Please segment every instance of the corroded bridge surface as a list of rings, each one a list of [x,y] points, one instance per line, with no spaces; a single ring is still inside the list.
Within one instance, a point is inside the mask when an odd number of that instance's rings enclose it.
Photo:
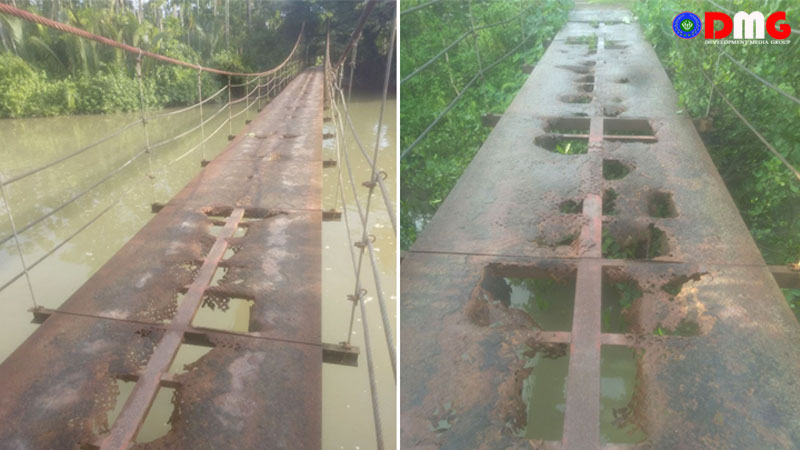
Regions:
[[[575,10],[420,238],[404,259],[401,272],[402,380],[402,448],[449,449],[476,448],[795,448],[800,440],[800,392],[796,387],[800,364],[800,328],[752,239],[690,119],[678,113],[677,97],[667,76],[628,10]],[[528,363],[541,351],[546,359],[567,356],[563,428],[546,441],[522,438],[526,424],[536,420],[536,401],[522,393],[526,381],[540,374]],[[575,291],[571,328],[543,331],[524,310],[507,306],[510,287],[505,280],[524,278],[569,283]],[[635,350],[636,387],[626,406],[601,414],[602,351],[611,345]],[[624,332],[605,330],[606,292],[619,283],[629,283],[642,293],[621,314],[629,326]],[[643,433],[641,439],[613,441],[600,433],[612,421]],[[577,151],[582,140],[586,154],[564,151],[569,141]],[[627,248],[622,258],[614,249]]]
[[[175,388],[172,429],[162,438],[136,448],[265,448],[321,448],[321,382],[322,346],[320,341],[321,221],[323,71],[310,69],[297,76],[240,135],[57,311],[51,313],[37,331],[0,366],[0,449],[69,449],[81,447],[129,448],[159,388]],[[234,302],[249,302],[249,333],[191,326],[198,308],[227,309]],[[169,370],[176,352],[185,342],[213,347],[209,352],[183,370]],[[114,424],[105,419],[116,401],[118,380],[138,381]]]

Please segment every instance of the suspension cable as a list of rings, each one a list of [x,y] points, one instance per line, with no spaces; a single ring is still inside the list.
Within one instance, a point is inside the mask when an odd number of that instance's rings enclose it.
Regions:
[[[463,97],[465,93],[474,83],[479,77],[493,68],[503,60],[518,50],[533,34],[529,34],[525,39],[516,46],[482,70],[479,70],[466,84],[461,91],[436,118],[408,147],[401,152],[400,159],[404,158],[413,148],[417,146],[422,139],[434,128],[449,111],[455,107],[459,100]]]
[[[23,253],[19,236],[13,215],[11,205],[8,198],[5,187],[0,182],[0,190],[6,208],[7,216],[10,222],[15,240],[19,258],[23,268],[22,274],[26,277],[27,285],[28,286],[34,308],[38,306],[36,301],[36,297],[33,288],[29,271],[31,269],[27,265]],[[7,284],[13,283],[18,277]],[[0,290],[5,289],[5,284]]]
[[[772,146],[766,139],[736,108],[728,99],[720,89],[716,86],[708,75],[701,69],[700,69],[703,76],[709,81],[725,103],[727,104],[732,111],[755,135],[767,148],[770,152],[782,162],[795,176],[800,181],[800,172],[787,161],[785,157]]]
[[[763,84],[769,87],[780,94],[799,105],[800,103],[800,99],[780,89],[779,87],[755,73],[740,62],[735,59],[727,52],[723,48],[718,48],[719,52],[741,69],[755,78]]]
[[[415,147],[422,141],[450,110],[452,110],[465,94],[468,89],[484,74],[493,68],[507,57],[514,53],[526,43],[535,34],[531,33],[523,39],[513,48],[508,52],[497,59],[490,65],[480,69],[474,75],[464,86],[461,90],[440,113],[412,143],[401,152],[400,156],[401,160]],[[477,27],[476,31],[494,26],[500,23],[506,23],[511,21],[520,16],[525,12],[530,10],[535,4],[512,17],[493,24]],[[404,79],[405,80],[419,72],[419,69]],[[467,31],[466,36],[471,32]]]

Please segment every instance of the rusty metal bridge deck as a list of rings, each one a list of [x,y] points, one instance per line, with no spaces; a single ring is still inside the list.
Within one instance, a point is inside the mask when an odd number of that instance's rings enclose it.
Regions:
[[[628,10],[574,10],[515,99],[426,229],[405,257],[401,269],[402,389],[402,448],[748,448],[795,448],[800,439],[800,395],[795,387],[800,367],[800,328],[751,237],[690,119],[678,113],[676,93]],[[522,392],[525,379],[538,373],[519,352],[569,352],[563,425],[559,440],[530,440],[520,436],[530,410]],[[634,443],[606,442],[601,434],[601,352],[608,344],[636,350],[636,388],[622,419],[643,431],[647,439]],[[505,278],[569,280],[575,291],[571,329],[545,331],[536,327],[526,312],[500,302]],[[605,286],[622,281],[633,283],[643,294],[627,310],[628,331],[606,332],[602,320]],[[556,146],[573,138],[586,141],[586,154],[566,154]],[[619,259],[606,248],[610,242],[638,244],[627,259]],[[661,333],[691,322],[691,333]],[[610,176],[611,168],[623,168],[624,176]],[[596,38],[596,51],[586,44]]]
[[[38,311],[36,316],[45,321],[0,367],[0,448],[29,449],[92,447],[124,449],[131,446],[157,392],[164,387],[175,388],[172,428],[164,437],[136,448],[264,448],[321,448],[321,368],[324,347],[320,341],[321,221],[323,74],[319,69],[302,72],[217,157],[85,284],[56,311]],[[232,301],[251,301],[248,333],[191,326],[198,308],[227,308]],[[209,346],[212,350],[177,375],[168,371],[176,353],[184,342]],[[138,381],[114,424],[105,420],[116,400],[118,379]],[[212,284],[219,269],[225,276]]]

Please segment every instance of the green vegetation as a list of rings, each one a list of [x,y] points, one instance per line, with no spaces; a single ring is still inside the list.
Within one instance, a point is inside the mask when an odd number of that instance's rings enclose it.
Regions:
[[[800,76],[795,63],[800,57],[800,41],[793,34],[789,45],[706,45],[702,36],[691,40],[678,39],[671,30],[672,20],[678,12],[686,11],[719,10],[705,1],[643,0],[634,9],[649,41],[653,46],[679,94],[680,108],[694,118],[705,117],[711,85],[702,74],[711,77],[729,100],[795,168],[800,166],[800,130],[796,125],[800,115],[800,106],[766,86],[719,53],[720,47],[746,67],[790,95],[800,96]],[[744,220],[767,262],[771,264],[783,264],[800,260],[800,182],[754,135],[731,110],[716,92],[710,104],[708,116],[712,125],[711,130],[701,135]],[[767,4],[763,1],[743,0],[735,3],[721,2],[738,11],[786,11],[788,21],[796,30],[800,22],[800,7],[797,2],[778,0]]]
[[[523,0],[519,2],[472,2],[473,20],[477,27],[512,18],[526,8],[533,7],[524,14],[524,31],[529,38],[521,48],[488,71],[469,88],[457,104],[401,162],[401,247],[407,249],[453,187],[491,130],[481,125],[481,116],[490,113],[503,113],[528,76],[521,71],[522,64],[534,64],[542,55],[548,42],[565,22],[570,2],[566,0]],[[515,19],[502,25],[481,30],[476,40],[469,36],[454,47],[444,56],[402,85],[401,114],[401,149],[407,148],[449,104],[481,67],[487,66],[517,46],[521,42],[520,21]],[[471,27],[469,2],[446,1],[402,16],[401,79],[436,55]],[[422,4],[426,0],[403,0],[402,10]],[[481,66],[477,62],[476,44],[480,54]]]
[[[602,253],[603,257],[613,259],[651,259],[663,255],[666,242],[666,236],[664,232],[653,224],[649,224],[646,237],[637,239],[630,235],[619,241],[609,232],[604,225],[602,232]]]
[[[615,202],[618,197],[617,192],[612,188],[610,188],[603,191],[603,215],[610,216],[616,214],[616,204]]]
[[[800,289],[782,289],[787,301],[792,309],[796,317],[800,320]]]
[[[588,152],[588,140],[584,139],[561,139],[556,145],[554,151],[561,154],[567,155],[584,154]]]
[[[626,313],[636,300],[642,297],[643,293],[636,282],[627,280],[621,281],[604,278],[602,296],[602,323],[601,327],[604,332],[627,332],[628,326]]]
[[[572,200],[568,200],[561,203],[559,207],[560,212],[567,214],[578,214],[582,212],[582,201],[578,202]]]
[[[251,0],[155,0],[144,2],[57,0],[16,0],[16,7],[145,50],[189,62],[226,70],[249,72],[276,66],[290,53],[302,25],[306,23],[305,40],[298,53],[312,61],[324,53],[326,22],[330,22],[334,55],[339,53],[347,41],[361,12],[362,4],[357,2],[263,2]],[[86,113],[102,113],[137,110],[140,106],[139,85],[136,75],[137,55],[10,16],[0,15],[0,118]],[[189,104],[197,101],[197,74],[195,70],[144,58],[142,70],[143,101],[151,108]],[[389,38],[393,5],[382,5],[375,8],[365,28],[359,48],[356,80],[382,81],[383,66]],[[203,73],[203,95],[210,95],[228,82],[227,77]],[[233,88],[233,96],[244,94],[243,88]],[[231,82],[236,85],[245,81],[234,77]]]
[[[653,331],[653,335],[664,336],[678,336],[687,337],[696,336],[700,333],[699,323],[683,318],[674,329],[670,329],[663,327],[660,323]]]

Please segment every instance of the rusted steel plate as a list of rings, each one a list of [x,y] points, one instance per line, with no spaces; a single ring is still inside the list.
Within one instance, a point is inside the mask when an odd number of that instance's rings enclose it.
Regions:
[[[157,328],[119,321],[73,316],[53,316],[19,348],[0,365],[0,387],[3,393],[0,404],[0,448],[17,449],[74,449],[93,440],[96,432],[108,429],[107,414],[113,406],[118,392],[115,377],[139,371],[146,363],[163,332]]]
[[[322,347],[320,341],[322,71],[310,70],[301,74],[214,160],[55,313],[0,368],[0,389],[7,393],[0,409],[0,422],[16,424],[12,428],[0,430],[0,448],[72,448],[79,445],[102,444],[121,449],[136,431],[129,427],[117,442],[100,440],[110,424],[95,423],[113,406],[114,396],[108,394],[114,378],[137,379],[151,391],[162,385],[177,386],[176,397],[180,403],[173,417],[173,428],[166,436],[147,445],[154,448],[254,448],[265,442],[290,443],[282,447],[320,448],[320,411]],[[198,336],[217,336],[209,341],[214,348],[194,364],[190,375],[165,375],[163,364],[172,360],[166,349],[157,367],[146,368],[147,358],[136,359],[137,363],[120,366],[133,347],[135,356],[141,354],[137,330],[149,330],[147,356],[163,334],[174,346]],[[185,301],[200,292],[202,301],[222,306],[235,297],[252,301],[249,336],[193,328],[190,324],[196,305]],[[82,397],[76,402],[53,403],[52,412],[43,415],[41,407],[28,399],[40,397],[60,379],[88,380],[72,383]],[[222,247],[213,247],[219,231],[214,229],[238,208],[244,217],[238,228],[247,234],[226,238]],[[227,244],[236,252],[218,263],[228,271],[214,286],[205,287],[209,274],[200,269],[207,256],[216,262]],[[103,353],[85,357],[76,354],[82,346],[99,347],[99,339],[120,362]],[[131,409],[127,422],[134,423],[149,406],[149,395],[142,395],[139,410]],[[46,379],[48,368],[65,366],[49,384],[31,382]],[[42,342],[57,342],[60,351],[41,352]],[[89,405],[91,399],[104,395],[105,403]]]
[[[107,435],[100,444],[100,449],[125,449],[134,441],[161,384],[161,377],[166,374],[183,340],[183,330],[189,326],[196,312],[203,302],[206,289],[213,277],[228,245],[227,240],[233,236],[240,221],[243,217],[245,210],[237,208],[232,212],[205,259],[183,299],[177,307],[176,313],[143,370],[139,374],[137,383]]]
[[[402,390],[401,444],[405,448],[625,448],[624,443],[604,441],[601,403],[601,345],[619,345],[636,350],[636,388],[627,406],[613,412],[616,420],[642,430],[648,437],[635,448],[788,448],[800,440],[800,394],[791,388],[800,367],[800,329],[762,258],[690,120],[678,114],[676,95],[655,55],[626,10],[578,11],[557,37],[413,248],[406,253],[401,266]],[[521,437],[528,417],[523,391],[524,381],[537,373],[537,367],[525,367],[531,354],[561,355],[570,344],[563,442],[533,442]],[[524,310],[508,306],[511,288],[502,278],[540,278],[543,272],[552,278],[577,282],[572,330],[544,331]],[[600,319],[605,288],[627,282],[641,292],[620,314],[626,328],[620,332],[606,332]],[[558,133],[586,136],[587,154],[554,153]],[[599,34],[596,55],[574,38]],[[588,103],[569,103],[585,93],[585,83],[594,83]],[[629,252],[626,260],[611,250],[610,238]],[[587,18],[610,22],[593,27]]]
[[[176,408],[171,418],[172,430],[162,438],[151,443],[136,446],[143,449],[209,449],[232,448],[244,449],[275,448],[321,449],[321,373],[322,347],[237,337],[212,333],[213,350],[188,367],[186,371],[174,377],[181,387],[176,390]]]

